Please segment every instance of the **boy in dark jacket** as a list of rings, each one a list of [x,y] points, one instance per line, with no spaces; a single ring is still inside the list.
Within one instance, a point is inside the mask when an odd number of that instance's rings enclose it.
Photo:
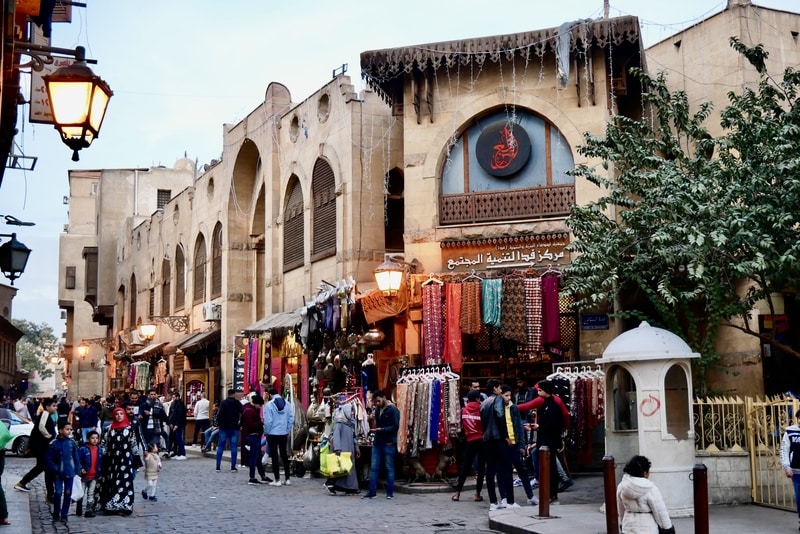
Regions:
[[[97,479],[99,478],[103,455],[102,450],[98,445],[99,439],[99,434],[95,431],[90,431],[87,437],[87,443],[79,449],[80,467],[80,471],[84,492],[85,499],[81,499],[78,503],[76,509],[76,515],[80,516],[83,509],[83,502],[86,501],[86,509],[84,517],[89,518],[95,517],[95,491]]]
[[[53,522],[61,521],[66,526],[71,499],[73,479],[80,469],[80,462],[77,445],[71,438],[72,426],[68,423],[59,428],[58,437],[50,444],[46,454],[46,466],[53,473],[54,486],[53,509]]]
[[[452,501],[458,501],[469,471],[472,465],[477,461],[477,477],[475,501],[482,501],[481,492],[484,483],[485,467],[483,432],[480,413],[481,401],[481,392],[477,390],[470,390],[467,395],[467,402],[462,411],[462,425],[465,436],[465,451],[456,486],[456,493],[452,496]]]
[[[241,417],[241,424],[244,438],[250,447],[249,456],[249,479],[248,484],[253,485],[258,485],[264,482],[273,482],[267,476],[261,460],[260,450],[263,427],[263,422],[261,414],[261,410],[264,404],[264,399],[257,394],[252,396],[249,403],[243,407]],[[256,469],[258,470],[261,480],[255,478]]]

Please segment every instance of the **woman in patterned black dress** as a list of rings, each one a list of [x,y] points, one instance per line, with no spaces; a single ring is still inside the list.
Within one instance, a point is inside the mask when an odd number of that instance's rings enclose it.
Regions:
[[[112,424],[104,435],[102,444],[103,454],[103,465],[98,486],[100,509],[108,513],[115,513],[126,516],[131,514],[134,501],[134,457],[137,453],[137,446],[135,434],[125,412],[122,408],[114,408],[112,415]]]

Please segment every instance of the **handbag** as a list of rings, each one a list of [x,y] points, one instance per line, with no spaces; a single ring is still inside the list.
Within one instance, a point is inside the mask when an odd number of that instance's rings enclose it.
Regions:
[[[72,487],[71,500],[74,502],[78,502],[82,500],[84,493],[82,481],[79,476],[73,476]]]
[[[342,452],[339,456],[334,453],[328,453],[320,456],[320,473],[324,476],[331,478],[336,478],[349,475],[352,470],[353,466],[350,452]]]

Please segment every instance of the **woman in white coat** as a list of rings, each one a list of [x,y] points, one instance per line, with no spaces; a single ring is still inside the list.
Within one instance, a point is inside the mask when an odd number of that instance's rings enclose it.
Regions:
[[[621,534],[659,534],[659,528],[663,532],[675,532],[662,496],[655,484],[649,480],[649,471],[652,463],[644,456],[636,455],[626,465],[623,470],[625,474],[617,489],[617,504],[621,529]]]

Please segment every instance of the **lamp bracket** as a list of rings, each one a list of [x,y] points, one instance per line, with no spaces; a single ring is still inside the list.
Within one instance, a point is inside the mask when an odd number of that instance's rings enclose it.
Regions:
[[[92,345],[98,345],[104,348],[113,347],[113,339],[108,337],[104,338],[95,338],[83,339],[81,344]]]
[[[166,324],[175,332],[185,332],[188,330],[189,322],[189,318],[187,314],[186,316],[152,316],[151,319],[154,323],[162,323]]]
[[[63,56],[72,57],[77,61],[81,61],[92,64],[96,64],[97,60],[85,58],[85,47],[79,46],[74,49],[69,49],[53,47],[31,43],[23,41],[14,41],[14,50],[20,54],[25,55],[30,57],[30,61],[24,64],[17,65],[20,69],[29,67],[37,72],[41,72],[45,65],[49,65],[54,63],[53,53]]]

